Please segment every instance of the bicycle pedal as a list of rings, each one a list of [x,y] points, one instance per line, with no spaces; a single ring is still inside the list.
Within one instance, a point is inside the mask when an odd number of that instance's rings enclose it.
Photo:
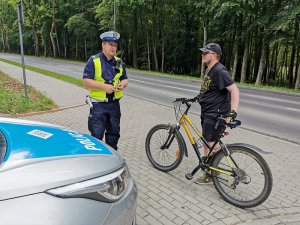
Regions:
[[[190,180],[193,179],[193,175],[190,173],[186,173],[185,175],[186,179]]]

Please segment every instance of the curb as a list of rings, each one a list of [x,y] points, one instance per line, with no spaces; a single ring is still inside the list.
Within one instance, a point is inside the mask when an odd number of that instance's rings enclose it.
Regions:
[[[20,118],[32,116],[47,114],[53,113],[66,110],[69,109],[79,107],[86,105],[87,104],[78,104],[80,105],[75,105],[61,108],[49,110],[44,111],[32,112],[20,114],[3,114],[1,115],[0,113],[0,117],[18,118]]]

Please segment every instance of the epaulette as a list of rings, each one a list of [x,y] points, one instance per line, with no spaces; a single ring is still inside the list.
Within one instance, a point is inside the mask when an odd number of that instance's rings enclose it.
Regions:
[[[97,54],[90,57],[92,58],[93,59],[100,57],[100,53]]]

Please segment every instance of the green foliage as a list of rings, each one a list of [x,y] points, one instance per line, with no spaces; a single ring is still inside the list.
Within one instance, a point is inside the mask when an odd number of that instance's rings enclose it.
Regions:
[[[113,1],[109,0],[103,0],[99,5],[95,7],[95,18],[96,18],[98,22],[99,28],[104,31],[105,30],[112,30],[113,28]]]
[[[203,46],[204,42],[216,42],[221,45],[224,53],[221,60],[231,71],[235,64],[236,78],[237,82],[241,76],[242,66],[244,59],[247,66],[246,73],[246,82],[255,81],[257,76],[262,55],[262,45],[266,50],[266,63],[261,82],[267,84],[285,85],[288,78],[290,85],[296,81],[296,72],[300,63],[300,34],[299,30],[300,18],[300,3],[296,0],[188,0],[75,0],[23,0],[25,17],[24,28],[24,37],[25,53],[35,55],[39,47],[44,56],[54,56],[54,46],[55,44],[60,57],[81,60],[99,52],[99,35],[103,32],[114,29],[114,24],[121,35],[118,52],[127,64],[136,68],[182,74],[191,74],[199,78],[201,56],[198,51],[198,46]],[[18,0],[0,0],[0,51],[19,52],[17,16],[15,4]],[[245,46],[249,47],[248,58],[243,58]],[[50,40],[50,32],[55,42]],[[237,52],[237,58],[233,57]],[[293,70],[292,74],[289,70]]]
[[[67,23],[65,25],[71,33],[72,33],[77,36],[80,36],[86,33],[89,29],[89,23],[83,16],[83,14],[76,14],[68,19]]]

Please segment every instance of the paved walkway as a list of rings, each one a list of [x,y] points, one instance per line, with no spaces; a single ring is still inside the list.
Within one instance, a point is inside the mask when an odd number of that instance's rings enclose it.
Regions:
[[[243,224],[247,225],[274,224],[300,224],[300,146],[238,128],[231,131],[231,135],[224,140],[228,143],[239,142],[251,143],[274,154],[264,156],[272,169],[274,181],[273,190],[269,198],[261,206],[245,210],[237,208],[223,201],[215,189],[213,185],[197,185],[185,179],[184,174],[196,165],[195,155],[190,151],[190,157],[184,159],[182,164],[174,171],[167,173],[163,173],[154,169],[148,161],[145,153],[144,144],[147,133],[153,126],[159,123],[174,122],[174,114],[172,109],[131,97],[126,95],[121,102],[122,111],[121,128],[121,135],[119,147],[119,151],[127,160],[131,173],[135,178],[139,191],[137,215],[138,225],[148,224],[153,225],[191,225],[202,224],[206,225]],[[27,79],[28,83],[52,98],[59,106],[67,109],[58,112],[26,117],[26,119],[48,122],[57,124],[83,132],[88,133],[87,126],[88,107],[84,103],[84,97],[87,91],[79,87],[33,72],[27,71]],[[20,80],[22,79],[22,72],[20,68],[0,62],[0,70],[11,76]],[[200,123],[199,118],[191,116],[194,120]],[[70,106],[78,106],[71,108],[66,108]],[[189,150],[192,147],[188,145]]]

